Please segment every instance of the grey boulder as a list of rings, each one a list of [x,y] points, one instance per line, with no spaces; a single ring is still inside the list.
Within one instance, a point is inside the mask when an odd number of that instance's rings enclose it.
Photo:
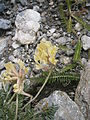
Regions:
[[[12,39],[11,38],[10,36],[6,37],[0,37],[0,54],[2,54],[7,46],[8,46],[8,42]]]
[[[6,19],[2,19],[1,17],[0,22],[0,29],[4,29],[5,30],[10,29],[11,25],[11,21]]]
[[[68,95],[64,92],[60,91],[55,91],[47,98],[42,99],[36,106],[36,110],[38,110],[42,111],[45,106],[52,107],[50,106],[54,105],[58,107],[58,109],[55,114],[54,116],[54,120],[85,120],[84,116],[83,115],[80,111],[79,108],[75,102],[70,99]]]
[[[85,68],[86,69],[82,71],[80,81],[78,86],[76,90],[75,99],[75,101],[78,105],[81,111],[84,115],[86,119],[86,120],[90,120],[90,60],[89,60]]]

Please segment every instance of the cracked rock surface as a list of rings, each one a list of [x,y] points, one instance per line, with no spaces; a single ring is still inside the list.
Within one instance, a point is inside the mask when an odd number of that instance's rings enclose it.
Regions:
[[[79,107],[81,111],[84,115],[86,119],[86,120],[90,120],[90,60],[89,60],[85,68],[86,69],[82,71],[80,81],[78,86],[76,90],[75,99],[75,101]]]
[[[39,111],[43,110],[43,109],[47,104],[49,108],[50,107],[53,105],[54,105],[58,107],[58,109],[55,114],[54,116],[54,120],[85,120],[84,116],[83,115],[80,111],[79,108],[75,102],[70,99],[68,95],[64,92],[60,91],[54,91],[50,96],[41,100],[36,106],[36,110],[41,110]]]

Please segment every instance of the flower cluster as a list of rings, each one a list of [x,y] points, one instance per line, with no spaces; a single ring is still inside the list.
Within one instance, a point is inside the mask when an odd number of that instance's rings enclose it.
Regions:
[[[4,72],[1,76],[2,81],[5,83],[9,82],[15,84],[13,86],[13,90],[15,93],[22,94],[23,92],[25,77],[25,76],[28,72],[28,68],[26,66],[25,68],[24,62],[22,62],[19,58],[16,63],[17,64],[14,64],[11,62],[6,63],[5,66],[6,70]]]
[[[13,89],[14,93],[21,94],[22,94],[31,98],[32,100],[32,95],[28,94],[29,93],[24,92],[23,88],[24,90],[24,87],[25,77],[28,72],[28,68],[26,67],[25,66],[24,62],[22,62],[19,58],[16,63],[9,62],[5,64],[5,66],[6,70],[2,73],[1,78],[4,84],[8,82],[13,84]],[[38,44],[35,52],[34,58],[36,65],[36,69],[49,70],[55,66],[57,62],[56,58],[55,60],[56,53],[58,49],[55,45],[52,45],[52,43],[43,38],[40,42],[40,44]],[[45,81],[45,84],[44,85],[47,83],[48,77],[47,78]],[[42,86],[39,92],[41,92],[41,90],[42,90],[44,86],[43,86]],[[51,72],[50,72],[48,76],[50,76]],[[39,94],[38,92],[36,96]]]
[[[34,59],[36,63],[36,69],[41,69],[46,70],[50,68],[50,66],[55,65],[56,65],[57,61],[55,58],[56,53],[58,49],[55,45],[51,45],[53,44],[49,41],[45,41],[47,40],[44,38],[40,41],[40,44],[38,44],[35,52]]]

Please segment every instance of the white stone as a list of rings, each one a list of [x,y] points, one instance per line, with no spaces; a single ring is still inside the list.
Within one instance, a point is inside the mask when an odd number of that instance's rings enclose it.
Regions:
[[[51,0],[49,4],[49,5],[53,6],[52,5],[55,3]]]
[[[17,59],[18,58],[15,58],[12,54],[10,57],[9,55],[9,60],[12,62],[16,63]]]
[[[39,6],[35,5],[34,7],[33,5],[33,10],[38,11],[39,10]]]
[[[53,37],[55,38],[59,38],[60,37],[60,33],[53,33]]]
[[[0,37],[0,55],[4,50],[6,46],[7,48],[8,42],[11,38],[12,37],[10,37]]]
[[[16,29],[16,33],[14,38],[13,39],[14,41],[17,37],[17,40],[22,44],[28,44],[33,43],[36,39],[36,37],[35,32],[31,31],[33,32],[29,31],[32,33],[27,33],[29,32],[25,33],[21,30],[18,31],[18,33]]]
[[[16,32],[14,37],[13,40],[17,40],[22,44],[29,44],[33,43],[36,39],[36,34],[38,31],[40,27],[40,25],[39,21],[41,20],[40,13],[37,12],[31,9],[28,9],[22,12],[17,15],[15,23],[16,27]]]
[[[20,56],[19,57],[21,56],[20,50],[22,49],[15,49],[13,52],[14,57]]]
[[[52,35],[48,30],[47,32],[47,37],[53,36]]]
[[[76,23],[75,27],[74,27],[76,31],[80,31],[82,28],[81,24],[80,23]]]
[[[41,3],[45,1],[46,0],[36,0]]]
[[[40,26],[41,25],[37,22],[33,21],[24,21],[21,23],[16,23],[16,27],[24,32],[32,30],[36,32],[39,30]]]
[[[60,44],[65,45],[67,41],[67,38],[65,37],[61,37],[57,39],[56,38],[56,42]]]
[[[4,59],[0,61],[0,70],[2,70],[4,68],[5,60],[6,59]]]
[[[90,49],[90,37],[85,35],[84,34],[81,38],[82,43],[83,45],[83,49],[86,50]]]
[[[54,28],[52,28],[48,31],[52,34],[57,30]]]
[[[6,39],[2,38],[0,38],[0,52],[3,51],[6,46],[7,42],[6,44]]]
[[[64,64],[67,64],[71,62],[70,57],[68,57],[61,55],[61,57],[60,62]]]
[[[84,67],[87,63],[87,62],[86,58],[82,58],[81,61],[82,65],[84,65]]]
[[[15,23],[15,25],[18,21],[20,23],[24,21],[32,21],[39,22],[41,20],[40,13],[37,12],[31,9],[27,9],[23,11],[17,15]]]
[[[12,47],[15,49],[19,47],[19,46],[20,45],[15,42],[13,42]]]

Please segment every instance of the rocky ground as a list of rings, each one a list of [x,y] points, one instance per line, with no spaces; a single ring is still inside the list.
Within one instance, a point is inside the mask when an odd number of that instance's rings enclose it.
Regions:
[[[34,57],[33,56],[37,45],[43,37],[50,41],[57,46],[60,45],[58,44],[64,45],[69,49],[65,50],[67,51],[59,50],[57,55],[56,56],[59,60],[57,65],[58,69],[60,69],[72,62],[73,56],[75,51],[75,47],[77,42],[77,39],[74,34],[68,34],[65,27],[63,25],[61,21],[61,17],[59,11],[59,3],[63,1],[63,0],[34,0],[0,0],[0,70],[1,74],[2,72],[5,68],[4,69],[4,64],[10,61],[15,63],[17,59],[20,59],[24,61],[26,66],[28,66],[30,70],[30,75],[34,75],[39,73],[40,72],[35,69],[34,61]],[[77,35],[81,35],[82,47],[83,47],[81,57],[81,61],[83,65],[86,65],[88,60],[88,51],[90,48],[90,31],[87,31],[89,30],[83,28],[78,22],[74,21],[75,23],[74,27],[76,31]],[[78,82],[73,82],[68,85],[64,87],[65,86],[59,85],[57,83],[50,85],[46,86],[44,91],[45,95],[41,94],[39,99],[43,98],[48,95],[55,90],[60,90],[68,93],[69,96],[73,99],[75,95],[75,92]],[[75,110],[78,110],[80,113],[73,114],[78,117],[74,118],[77,120],[84,120],[84,116],[88,120],[90,119],[90,116],[87,116],[90,114],[90,101],[89,92],[87,92],[88,97],[88,102],[86,102],[87,106],[86,111],[88,111],[88,115],[86,115],[86,113],[81,110],[82,112],[83,113],[80,112],[78,107],[76,104],[77,103],[81,108],[81,104],[83,97],[79,100],[78,96],[79,87],[76,93],[76,102],[71,104],[74,104]],[[89,25],[90,23],[90,1],[87,1],[85,7],[87,10],[87,12],[83,13],[83,18]],[[59,105],[60,108],[55,115],[55,120],[61,120],[60,118],[61,114],[60,116],[57,115],[60,110],[64,111],[64,116],[66,112],[62,109],[66,106],[62,104],[63,108]],[[69,114],[70,118],[69,120],[74,120],[73,117],[71,117],[69,112],[67,116],[63,117],[64,120],[68,120],[68,116]],[[67,104],[67,108],[68,112],[71,109],[72,109],[72,113],[75,112],[74,108],[70,108],[69,108]],[[38,85],[36,90],[33,94],[37,93],[35,92],[40,88]],[[67,97],[66,93],[61,93],[66,95],[65,96],[65,100]],[[71,100],[67,100],[66,105],[67,103],[73,100],[69,99]],[[72,8],[77,10],[79,9],[76,5],[76,8]],[[90,84],[87,91],[89,90],[90,92]]]

